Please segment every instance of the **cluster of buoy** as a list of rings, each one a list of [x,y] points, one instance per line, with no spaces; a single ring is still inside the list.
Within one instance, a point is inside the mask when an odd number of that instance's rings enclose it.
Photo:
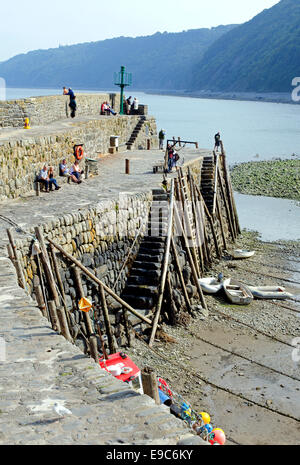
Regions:
[[[189,424],[192,430],[204,440],[212,445],[224,445],[226,441],[226,436],[224,431],[220,428],[212,428],[210,415],[206,412],[196,413],[189,404],[183,399],[181,395],[176,393],[166,382],[163,378],[158,378],[158,385],[161,402],[170,406],[171,412]]]

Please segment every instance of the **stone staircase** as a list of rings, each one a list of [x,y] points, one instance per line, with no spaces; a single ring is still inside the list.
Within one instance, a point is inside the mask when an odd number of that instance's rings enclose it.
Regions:
[[[212,213],[213,208],[214,190],[214,171],[215,173],[214,164],[214,159],[212,156],[204,157],[203,162],[201,173],[201,193],[210,213]]]
[[[140,116],[139,120],[132,133],[129,140],[126,142],[127,150],[131,150],[134,148],[134,144],[141,129],[144,124],[146,117],[144,116]]]
[[[162,264],[164,256],[168,222],[168,215],[167,210],[168,196],[164,190],[157,189],[153,191],[153,201],[149,215],[147,235],[143,239],[140,245],[139,252],[133,265],[125,287],[122,294],[122,298],[142,314],[146,316],[152,313],[155,309],[158,298]],[[142,322],[137,317],[128,314],[128,319],[134,327]],[[162,208],[160,202],[164,202]]]

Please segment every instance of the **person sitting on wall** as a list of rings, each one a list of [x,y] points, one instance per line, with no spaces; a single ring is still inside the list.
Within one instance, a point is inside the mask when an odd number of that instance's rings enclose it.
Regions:
[[[76,178],[76,181],[73,182],[77,182],[79,185],[82,181],[81,177],[84,172],[84,171],[80,169],[79,162],[80,161],[76,160],[75,161],[70,170],[70,174]],[[72,179],[73,181],[73,178]]]
[[[115,116],[117,113],[111,108],[110,104],[106,101],[106,110],[108,113],[109,115],[110,113],[113,114]]]
[[[46,192],[49,192],[49,179],[47,165],[44,165],[42,169],[40,171],[38,177],[38,182],[41,183],[44,188]]]
[[[54,171],[52,166],[50,166],[48,172],[49,186],[49,190],[52,191],[53,184],[55,186],[55,190],[57,190],[61,188],[62,187],[58,186],[56,179],[54,177]]]
[[[63,159],[59,166],[59,175],[63,177],[68,177],[68,183],[71,178],[72,180],[72,181],[77,183],[78,181],[76,177],[70,173],[70,169],[67,166],[66,159]]]

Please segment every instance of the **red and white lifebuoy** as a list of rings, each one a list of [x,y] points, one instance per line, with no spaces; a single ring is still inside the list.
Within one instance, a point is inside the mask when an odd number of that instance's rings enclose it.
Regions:
[[[75,156],[77,160],[81,160],[82,159],[84,155],[84,151],[82,146],[77,146],[75,149]]]

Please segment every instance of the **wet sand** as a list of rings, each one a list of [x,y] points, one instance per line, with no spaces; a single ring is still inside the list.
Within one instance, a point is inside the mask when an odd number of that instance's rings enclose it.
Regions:
[[[258,240],[253,233],[244,233],[234,246],[256,250],[255,256],[248,260],[237,261],[225,256],[207,276],[216,276],[221,270],[225,277],[232,276],[252,285],[282,285],[299,301],[275,301],[289,309],[276,305],[271,301],[254,300],[249,306],[230,305],[222,293],[218,296],[206,296],[209,312],[209,317],[198,315],[196,319],[191,319],[188,327],[165,327],[166,332],[176,339],[177,343],[166,343],[157,340],[153,348],[157,353],[151,352],[143,341],[138,341],[134,348],[128,351],[140,367],[150,365],[180,394],[189,402],[196,411],[209,411],[212,425],[223,429],[227,436],[227,444],[260,445],[300,444],[300,363],[292,360],[292,341],[300,335],[300,243],[264,243]],[[277,276],[278,279],[263,275]]]

